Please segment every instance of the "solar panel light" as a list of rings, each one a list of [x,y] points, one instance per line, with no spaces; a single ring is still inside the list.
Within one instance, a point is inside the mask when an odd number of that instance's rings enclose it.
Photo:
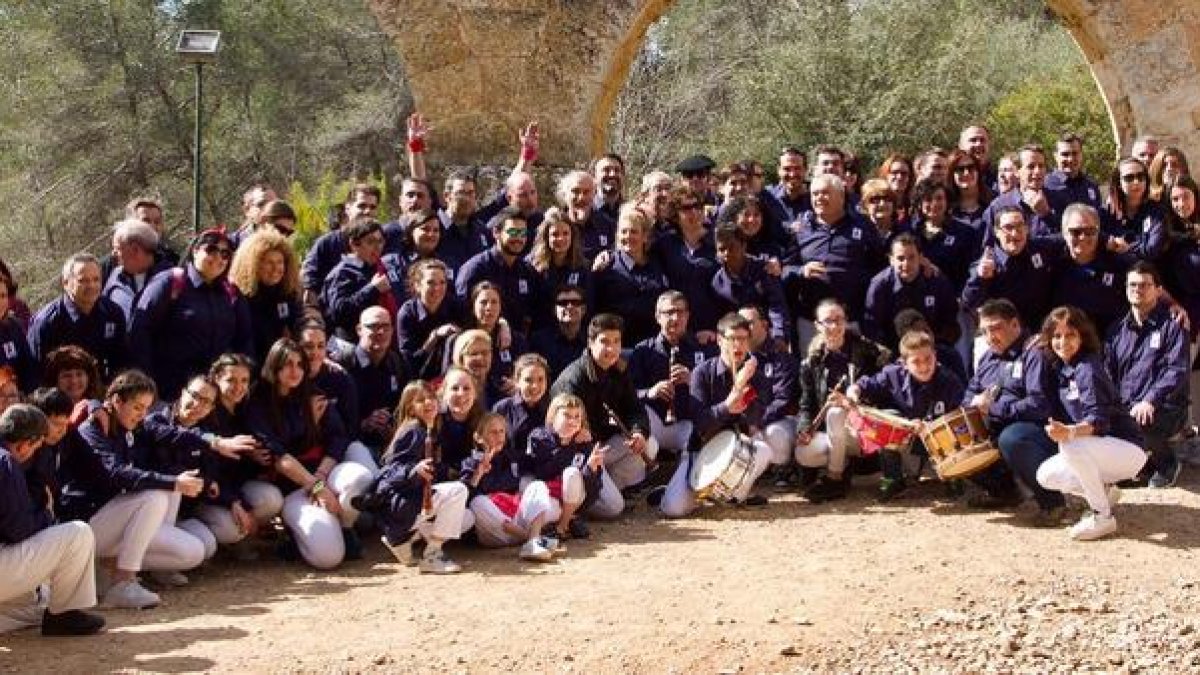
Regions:
[[[183,30],[180,35],[179,41],[176,47],[176,52],[185,63],[204,64],[215,62],[220,46],[221,31],[213,30]]]

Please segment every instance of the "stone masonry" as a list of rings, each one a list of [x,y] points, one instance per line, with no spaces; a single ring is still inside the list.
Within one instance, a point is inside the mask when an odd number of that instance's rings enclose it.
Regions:
[[[542,160],[549,165],[568,166],[605,151],[609,117],[648,28],[678,0],[367,0],[383,27],[393,38],[404,61],[417,107],[436,124],[438,160],[449,163],[508,165],[513,161],[519,129],[531,119],[542,120]],[[1074,37],[1089,64],[1109,107],[1115,135],[1124,147],[1139,134],[1151,133],[1191,154],[1200,151],[1200,0],[1048,0],[1048,5]]]

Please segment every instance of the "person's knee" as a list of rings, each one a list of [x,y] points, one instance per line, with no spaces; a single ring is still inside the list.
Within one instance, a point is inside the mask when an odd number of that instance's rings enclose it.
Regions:
[[[276,486],[264,483],[255,488],[250,506],[254,517],[260,521],[268,520],[281,512],[284,500],[281,490]]]
[[[54,526],[55,530],[62,533],[62,537],[66,540],[68,549],[73,553],[84,553],[88,555],[93,555],[95,551],[95,539],[93,530],[86,522],[75,520]]]
[[[803,445],[797,445],[794,452],[794,456],[796,461],[800,466],[808,468],[818,468],[826,466],[828,459],[828,454],[827,449],[814,438],[810,443]]]
[[[660,507],[660,511],[665,517],[672,518],[680,518],[688,516],[694,508],[694,500],[689,499],[687,495],[676,495],[668,491],[663,497]]]
[[[457,482],[448,482],[440,484],[438,489],[444,493],[444,498],[447,503],[460,503],[465,509],[469,495],[469,491],[464,484]]]
[[[315,546],[306,551],[304,556],[307,563],[314,568],[321,570],[330,570],[339,566],[344,559],[344,544],[340,541],[335,544],[331,542],[321,546]]]

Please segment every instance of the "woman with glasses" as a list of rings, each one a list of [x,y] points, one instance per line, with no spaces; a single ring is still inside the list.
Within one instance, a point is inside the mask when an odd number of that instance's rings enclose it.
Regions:
[[[991,190],[982,179],[978,161],[969,153],[956,149],[951,153],[949,161],[950,180],[947,193],[950,206],[950,218],[968,227],[981,243],[985,238],[983,214],[992,199]]]
[[[372,220],[359,220],[341,229],[348,243],[349,251],[329,274],[322,289],[321,298],[327,325],[333,335],[351,344],[356,341],[356,327],[363,310],[373,306],[382,306],[392,318],[396,316],[400,306],[407,297],[403,273],[394,257],[388,259],[394,264],[386,265],[383,261],[385,237],[381,224]]]
[[[671,231],[659,237],[652,246],[652,255],[666,274],[670,287],[684,293],[693,314],[693,327],[707,326],[704,337],[697,333],[697,339],[706,345],[716,339],[711,329],[719,318],[709,305],[706,288],[717,268],[716,257],[712,233],[705,223],[703,196],[686,185],[672,189],[669,202],[670,220],[675,224]]]
[[[897,194],[887,181],[881,178],[871,178],[862,185],[862,195],[858,207],[859,212],[874,226],[879,237],[884,243],[884,251],[890,249],[890,244],[893,238],[907,230],[907,226],[898,220],[899,216]],[[886,257],[880,257],[873,272],[877,272],[886,266]]]
[[[563,285],[572,285],[585,289],[587,296],[591,296],[591,274],[590,265],[583,254],[580,230],[569,221],[563,211],[554,206],[546,211],[535,234],[532,248],[526,260],[537,273],[540,290],[535,296],[538,305],[532,309],[535,324],[542,325],[553,320],[554,312],[553,302],[555,291]]]
[[[270,450],[278,478],[277,485],[287,493],[282,506],[283,521],[294,538],[297,554],[316,569],[332,569],[347,558],[354,559],[361,556],[361,545],[352,528],[359,512],[350,505],[352,498],[368,490],[374,476],[372,469],[347,457],[348,437],[340,417],[323,393],[315,390],[306,373],[304,352],[295,341],[285,338],[276,342],[269,351],[261,369],[259,382],[246,405],[247,427],[258,443]],[[285,546],[285,557],[294,552]]]
[[[209,365],[225,352],[254,353],[251,313],[245,297],[227,277],[233,252],[232,242],[222,228],[202,231],[185,255],[183,265],[158,275],[146,287],[133,313],[129,334],[133,360],[159,385],[159,390],[173,395],[181,390],[190,375],[207,372]]]
[[[1109,182],[1109,206],[1103,214],[1103,231],[1108,237],[1107,247],[1118,254],[1127,253],[1136,258],[1154,262],[1162,255],[1166,248],[1167,240],[1163,208],[1151,198],[1149,187],[1149,176],[1146,166],[1140,161],[1130,156],[1120,160],[1112,172]]]
[[[301,302],[298,257],[285,236],[271,229],[262,229],[242,241],[232,261],[229,277],[246,299],[253,319],[254,350],[250,355],[260,361],[273,343],[281,337],[296,337],[295,327],[301,316]]]

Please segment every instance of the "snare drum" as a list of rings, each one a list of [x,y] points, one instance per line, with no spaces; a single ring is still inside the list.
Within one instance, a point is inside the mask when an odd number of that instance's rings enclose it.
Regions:
[[[861,405],[851,408],[847,418],[847,424],[856,434],[863,455],[870,455],[882,450],[905,451],[909,448],[915,433],[916,425],[908,419],[870,407]]]
[[[927,424],[920,436],[939,477],[944,480],[962,479],[978,473],[1000,459],[1000,452],[993,446],[982,411],[975,407],[964,407],[950,412]]]
[[[697,499],[712,498],[716,500],[726,501],[733,498],[742,487],[751,479],[753,467],[753,445],[750,438],[729,430],[720,432],[709,440],[695,456],[689,472],[689,485],[696,493]]]

